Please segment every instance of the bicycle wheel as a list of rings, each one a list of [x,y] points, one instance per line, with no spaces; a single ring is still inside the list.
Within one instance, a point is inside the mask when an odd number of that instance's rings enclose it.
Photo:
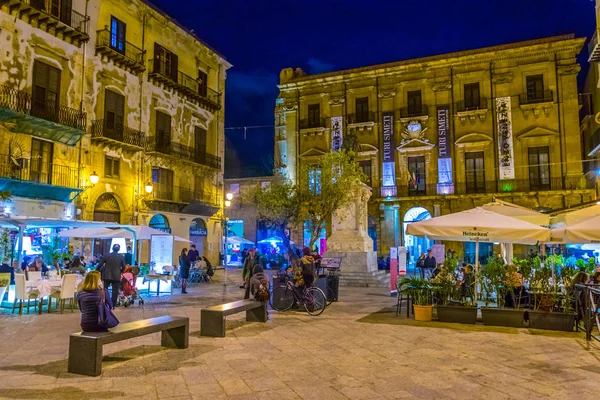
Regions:
[[[304,306],[306,310],[310,315],[317,316],[321,314],[324,310],[327,302],[326,297],[322,290],[319,288],[314,287],[307,289],[304,298]]]
[[[287,311],[293,306],[294,302],[294,296],[291,290],[287,286],[283,285],[275,288],[272,293],[270,300],[270,304],[273,309],[279,311]]]
[[[332,289],[328,287],[327,286],[326,304],[326,306],[328,306],[332,304],[334,300],[334,293]]]

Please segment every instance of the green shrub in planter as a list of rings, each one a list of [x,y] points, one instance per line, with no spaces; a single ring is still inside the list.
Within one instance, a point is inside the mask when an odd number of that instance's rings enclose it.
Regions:
[[[517,268],[515,265],[510,266],[506,265],[501,257],[490,257],[487,263],[482,269],[482,284],[485,291],[485,297],[486,307],[482,308],[482,317],[484,325],[490,325],[516,327],[523,327],[525,310],[505,309],[505,300],[508,295],[514,296],[514,289],[517,282],[516,276]],[[498,308],[490,308],[487,306],[495,296]]]

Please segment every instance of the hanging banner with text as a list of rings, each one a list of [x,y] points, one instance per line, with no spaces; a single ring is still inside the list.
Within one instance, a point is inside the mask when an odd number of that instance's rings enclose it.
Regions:
[[[515,179],[515,173],[514,154],[512,128],[511,103],[511,97],[501,97],[496,99],[496,110],[498,137],[499,149],[499,179],[504,180]]]
[[[394,112],[383,112],[383,145],[382,176],[382,187],[395,187],[396,183],[395,181],[394,142]]]
[[[390,291],[392,296],[397,295],[397,289],[396,285],[398,278],[398,248],[392,247],[390,250]]]
[[[452,183],[452,145],[450,142],[450,132],[449,109],[449,105],[441,105],[437,107],[438,142],[438,183],[442,185],[447,185]]]
[[[406,276],[407,270],[407,259],[408,255],[407,253],[407,249],[405,246],[402,246],[398,247],[398,264],[399,276],[403,277]]]
[[[337,151],[342,148],[343,138],[343,116],[338,116],[336,117],[331,117],[331,123],[332,151]]]

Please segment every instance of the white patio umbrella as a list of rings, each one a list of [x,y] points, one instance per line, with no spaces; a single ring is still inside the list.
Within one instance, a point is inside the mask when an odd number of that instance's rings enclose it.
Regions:
[[[133,233],[131,230],[135,231],[137,241],[138,240],[150,240],[153,235],[170,235],[174,236],[174,241],[190,243],[190,240],[185,238],[170,234],[147,226],[140,225],[138,226],[127,226],[127,229],[115,229],[110,237],[111,238],[133,238]]]
[[[58,237],[69,238],[92,238],[101,239],[112,238],[114,234],[115,230],[107,228],[77,228],[73,229],[65,230],[59,232],[57,235]]]
[[[242,237],[236,236],[229,236],[225,239],[227,239],[227,242],[237,244],[239,245],[244,244],[249,244],[253,245],[255,243],[251,241]]]
[[[554,216],[551,220],[552,224],[568,224],[573,225],[580,222],[584,221],[587,219],[600,215],[600,205],[596,204],[587,207],[572,211],[568,211],[560,213]]]
[[[511,217],[503,215],[478,207],[473,209],[408,224],[405,232],[410,235],[425,237],[431,240],[443,240],[467,242],[476,242],[476,270],[479,271],[479,242],[493,242],[535,244],[539,242],[547,242],[550,238],[551,230],[543,227]]]
[[[550,216],[531,209],[507,202],[496,200],[495,201],[484,205],[481,208],[503,215],[511,217],[538,225],[550,225]]]
[[[600,215],[586,219],[585,220],[571,224],[564,224],[552,230],[552,242],[560,243],[583,244],[595,244],[600,243]]]

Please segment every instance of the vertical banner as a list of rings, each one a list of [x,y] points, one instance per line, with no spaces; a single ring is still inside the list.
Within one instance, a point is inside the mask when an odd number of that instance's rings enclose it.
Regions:
[[[382,166],[382,187],[395,187],[396,184],[395,179],[395,169],[394,154],[395,150],[394,145],[394,112],[383,112],[383,127],[382,131],[383,137],[383,148],[382,155],[383,153]]]
[[[433,257],[435,258],[437,264],[442,263],[444,262],[445,258],[445,245],[443,244],[433,244],[431,247]]]
[[[438,144],[438,194],[453,194],[452,179],[452,144],[450,141],[450,128],[449,105],[441,105],[437,107]]]
[[[512,129],[511,102],[511,97],[501,97],[496,99],[496,112],[499,148],[499,179],[504,180],[515,179],[514,153]]]
[[[390,291],[391,296],[396,296],[397,292],[396,284],[398,279],[398,248],[393,246],[390,250]]]
[[[332,147],[332,151],[337,151],[342,148],[343,138],[343,116],[337,116],[335,117],[331,117],[331,127]]]
[[[399,247],[398,248],[398,264],[399,276],[403,277],[406,276],[407,270],[407,265],[408,259],[407,261],[408,256],[407,249],[405,246],[401,246]]]

